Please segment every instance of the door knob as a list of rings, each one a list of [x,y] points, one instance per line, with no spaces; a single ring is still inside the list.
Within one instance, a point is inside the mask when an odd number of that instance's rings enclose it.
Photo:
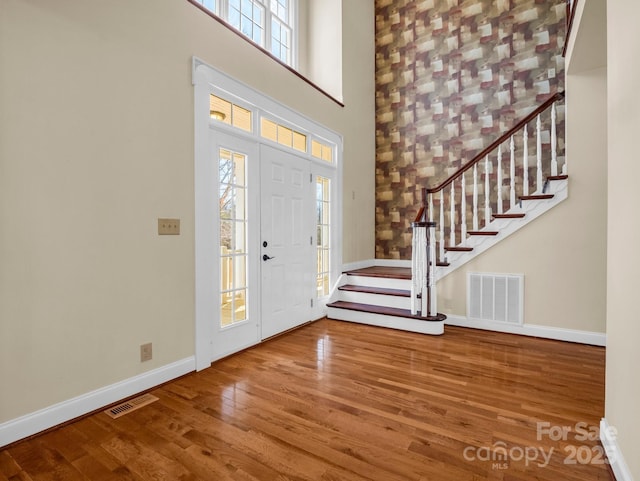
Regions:
[[[264,262],[265,261],[270,260],[270,259],[274,259],[276,257],[271,257],[265,254],[264,254],[262,258]]]

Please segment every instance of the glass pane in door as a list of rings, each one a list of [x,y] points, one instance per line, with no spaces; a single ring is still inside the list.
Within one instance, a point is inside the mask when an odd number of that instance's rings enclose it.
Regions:
[[[246,168],[247,160],[246,155],[226,149],[220,149],[218,167],[219,171],[220,253],[220,270],[221,292],[220,323],[221,327],[228,327],[243,321],[247,319],[248,264],[247,259],[247,218],[246,214],[247,196]]]
[[[317,298],[328,296],[330,291],[330,265],[329,261],[330,257],[330,179],[319,176],[316,177],[316,235],[317,262]]]

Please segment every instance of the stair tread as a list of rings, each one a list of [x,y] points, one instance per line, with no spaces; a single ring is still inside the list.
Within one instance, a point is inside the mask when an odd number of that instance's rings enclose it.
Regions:
[[[534,195],[520,196],[520,200],[539,200],[550,199],[554,197],[554,194],[536,194]]]
[[[547,177],[547,180],[552,181],[564,180],[568,179],[568,175],[564,174],[565,175],[561,175],[551,176]]]
[[[445,317],[441,315],[431,318],[426,318],[416,315],[412,315],[410,310],[406,309],[365,304],[342,301],[337,301],[326,305],[329,307],[351,310],[376,314],[388,315],[388,316],[408,318],[424,321],[442,321]]]
[[[368,277],[378,277],[396,279],[411,279],[411,268],[393,267],[374,266],[365,268],[346,271],[342,272],[348,275]]]
[[[525,213],[510,213],[506,214],[492,214],[493,218],[498,219],[508,219],[521,218],[525,217]]]
[[[441,267],[446,267],[450,266],[450,263],[448,262],[437,261],[436,266]]]
[[[473,250],[473,248],[472,247],[454,246],[448,246],[450,247],[445,246],[445,251],[460,252],[469,252]]]
[[[338,288],[339,290],[364,293],[384,295],[394,296],[401,297],[410,297],[411,295],[410,290],[384,288],[364,286],[345,285]]]
[[[489,236],[495,236],[499,234],[499,232],[497,231],[467,231],[467,234],[473,236],[480,236],[484,235]]]

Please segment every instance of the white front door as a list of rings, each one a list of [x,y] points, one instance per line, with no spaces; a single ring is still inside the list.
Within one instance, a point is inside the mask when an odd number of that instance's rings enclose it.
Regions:
[[[261,260],[262,300],[261,304],[262,340],[311,320],[315,282],[314,217],[314,193],[308,160],[262,144],[260,148],[261,180]]]
[[[215,324],[213,334],[212,361],[255,344],[260,340],[260,334],[259,236],[260,214],[258,205],[259,195],[259,160],[257,144],[232,135],[214,131],[213,136],[213,185],[217,185],[212,201],[216,211],[212,219],[214,236],[219,240],[211,244],[217,246],[217,259],[213,282],[215,287],[211,295],[217,297],[217,313],[214,317]]]
[[[206,369],[212,361],[257,343],[264,339],[322,315],[323,308],[317,301],[324,302],[341,261],[341,172],[342,139],[338,134],[193,57],[195,151],[194,160],[195,215],[195,357],[196,370]],[[323,176],[328,182],[310,182],[310,165],[316,178]],[[322,194],[316,203],[316,191]],[[263,254],[273,258],[263,261]]]

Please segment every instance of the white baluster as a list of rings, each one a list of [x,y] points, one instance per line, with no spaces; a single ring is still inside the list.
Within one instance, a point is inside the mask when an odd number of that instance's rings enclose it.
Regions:
[[[433,222],[433,194],[429,193],[428,196],[429,201],[428,202],[428,209],[429,213],[428,220],[431,222]],[[435,240],[435,236],[433,239]]]
[[[451,182],[450,197],[450,246],[456,246],[455,221],[455,181]]]
[[[418,271],[419,267],[418,259],[419,255],[418,228],[414,226],[412,234],[412,247],[411,270],[412,277],[411,284],[411,312],[412,316],[417,314],[417,303],[418,283],[419,275]]]
[[[427,316],[428,308],[427,302],[428,292],[427,293],[428,285],[429,268],[428,249],[428,237],[427,226],[421,228],[421,239],[420,237],[422,254],[421,263],[420,293],[421,301],[421,307],[420,311],[422,317]]]
[[[562,175],[567,175],[568,173],[568,159],[565,151],[565,154],[563,159],[562,172],[561,170]]]
[[[473,230],[475,231],[479,230],[478,213],[478,180],[477,163],[475,163],[473,171],[473,220],[472,218],[473,226]]]
[[[444,220],[444,187],[440,192],[440,197],[439,220],[439,259],[443,261],[445,260],[445,249],[444,251],[445,243]]]
[[[436,264],[435,253],[435,227],[433,225],[427,228],[428,262],[428,273],[427,284],[429,304],[426,314],[428,316],[437,316],[437,295],[436,291],[435,268]]]
[[[418,311],[418,295],[422,295],[421,306],[421,311],[424,315],[426,308],[426,302],[425,298],[427,293],[427,250],[426,227],[422,226],[413,226],[412,253],[412,276],[411,299],[411,311],[414,316]]]
[[[485,226],[487,226],[491,221],[490,191],[490,172],[489,155],[487,155],[485,159],[485,190],[484,188],[485,199],[484,203],[485,207],[484,212],[485,210]]]
[[[540,115],[538,115],[536,125],[536,157],[536,168],[537,172],[536,177],[536,192],[541,194],[543,189],[542,162],[542,150],[541,127],[541,120]]]
[[[557,144],[556,121],[556,111],[555,102],[553,102],[551,110],[551,176],[558,176],[557,150]]]
[[[515,147],[514,138],[515,137],[511,136],[510,143],[510,209],[514,208],[516,204],[515,189]]]
[[[497,210],[498,214],[503,214],[502,191],[503,176],[502,169],[502,147],[501,144],[498,148],[497,159]]]
[[[461,182],[462,180],[461,193],[461,242],[464,242],[466,239],[467,226],[466,225],[466,191],[465,174],[463,172]]]
[[[525,123],[523,134],[523,150],[524,148],[523,157],[523,195],[529,195],[529,181],[528,158],[528,128]]]

